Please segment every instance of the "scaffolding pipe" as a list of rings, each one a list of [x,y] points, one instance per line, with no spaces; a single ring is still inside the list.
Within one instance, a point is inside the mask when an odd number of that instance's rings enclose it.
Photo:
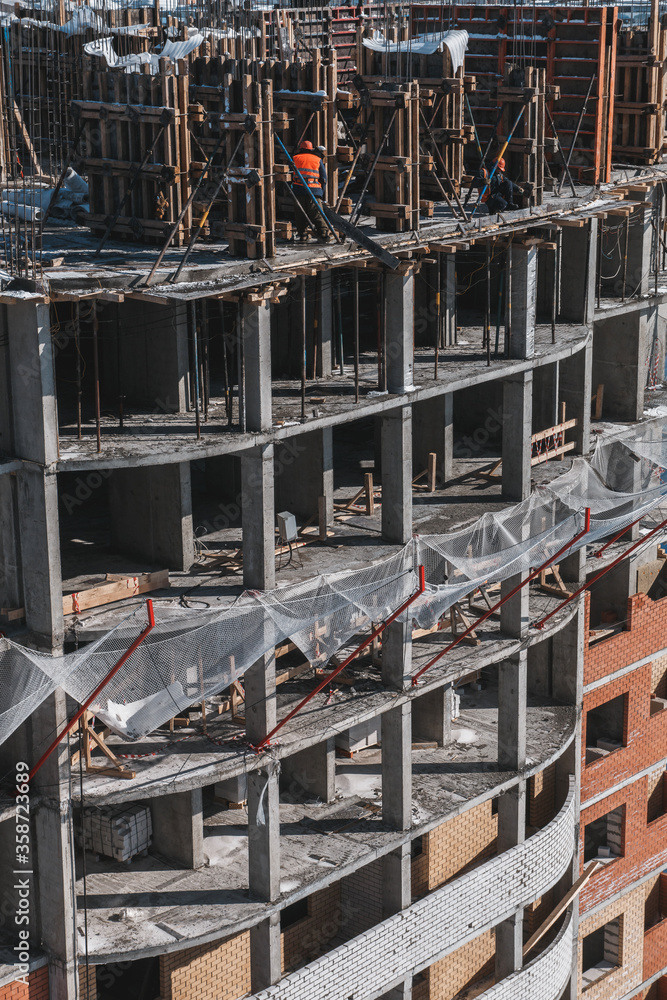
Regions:
[[[600,571],[574,593],[560,604],[546,616],[531,627],[538,629],[542,629],[545,623],[559,611],[582,593],[588,589],[615,566],[667,525],[667,518],[636,542],[628,549]],[[626,527],[625,532],[629,529]]]
[[[424,593],[426,587],[424,565],[419,565],[418,574],[419,581],[418,588],[406,601],[381,624],[340,664],[326,677],[293,709],[280,721],[254,749],[258,753],[270,744],[271,740],[283,726],[299,712],[339,674],[343,671],[348,664],[361,652],[366,648],[420,596]]]
[[[447,653],[490,617],[511,598],[538,576],[588,533],[590,529],[590,508],[586,508],[584,528],[552,556],[536,569],[531,572],[528,576],[491,607],[479,618],[467,628],[413,676],[412,680],[412,686],[417,686],[420,677]]]
[[[26,780],[30,781],[65,737],[73,728],[104,688],[118,672],[154,627],[155,623],[153,603],[149,598],[146,602],[148,624],[110,671],[81,706],[59,735],[55,739],[29,772]]]

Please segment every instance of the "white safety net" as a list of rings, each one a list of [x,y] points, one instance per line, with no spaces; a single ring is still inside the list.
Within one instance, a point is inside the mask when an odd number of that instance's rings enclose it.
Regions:
[[[397,552],[360,569],[321,576],[267,592],[247,592],[225,609],[199,611],[155,606],[156,626],[107,685],[91,708],[103,723],[122,736],[134,739],[144,736],[184,709],[226,688],[279,643],[290,639],[314,665],[321,666],[353,639],[397,610],[417,588],[417,567],[424,564],[427,590],[404,612],[422,627],[432,626],[456,601],[486,582],[507,580],[588,543],[613,535],[654,509],[667,493],[667,421],[641,424],[599,445],[591,462],[576,458],[569,471],[522,502],[482,516],[474,524],[443,535],[417,536]],[[0,639],[0,742],[4,741],[58,685],[81,704],[87,699],[145,627],[147,614],[142,606],[98,641],[64,657],[41,654],[6,639]],[[568,549],[568,544],[583,530],[586,507],[591,509],[591,530]]]

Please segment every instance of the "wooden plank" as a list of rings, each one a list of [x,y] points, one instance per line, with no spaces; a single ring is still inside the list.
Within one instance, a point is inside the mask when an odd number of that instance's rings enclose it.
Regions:
[[[121,580],[109,582],[71,594],[63,596],[63,615],[75,614],[81,611],[119,601],[131,596],[135,596],[158,589],[169,587],[169,570],[163,570],[152,573],[144,574],[134,577],[126,577]]]
[[[573,419],[563,422],[545,430],[536,433],[531,436],[531,443],[535,443],[545,438],[559,434],[576,426],[577,424],[577,419],[573,417]]]
[[[523,950],[523,958],[527,955],[534,946],[550,929],[561,914],[565,912],[571,902],[580,892],[596,871],[603,866],[600,862],[594,861],[585,868],[584,872],[560,901],[551,913],[524,945]]]
[[[570,442],[555,449],[548,450],[540,455],[536,456],[531,459],[531,467],[535,465],[540,464],[558,456],[566,453],[574,449],[577,443],[573,442]]]

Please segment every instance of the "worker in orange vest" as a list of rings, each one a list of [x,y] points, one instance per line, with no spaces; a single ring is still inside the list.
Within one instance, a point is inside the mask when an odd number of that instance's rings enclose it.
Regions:
[[[292,187],[300,207],[297,211],[296,222],[299,242],[308,241],[307,229],[309,223],[320,241],[325,243],[330,241],[330,235],[321,211],[311,195],[320,203],[323,199],[327,181],[326,169],[320,156],[314,151],[312,143],[307,140],[301,142],[298,152],[294,155],[293,160],[296,168],[292,180]]]

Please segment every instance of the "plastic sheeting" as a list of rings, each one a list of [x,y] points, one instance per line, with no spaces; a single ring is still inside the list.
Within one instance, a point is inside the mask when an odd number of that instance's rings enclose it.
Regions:
[[[385,53],[406,53],[416,55],[431,55],[442,49],[443,44],[447,46],[451,56],[454,73],[463,63],[469,39],[468,32],[464,30],[450,30],[445,32],[418,35],[404,41],[390,42],[381,33],[376,31],[371,38],[362,38],[363,45],[373,51]]]
[[[223,690],[280,641],[290,638],[313,664],[320,666],[371,623],[383,620],[417,589],[417,566],[425,565],[427,591],[405,612],[422,627],[430,627],[454,603],[484,581],[503,580],[548,561],[583,528],[586,507],[591,509],[591,531],[577,544],[581,546],[616,533],[657,506],[667,493],[667,419],[659,423],[643,424],[600,444],[591,463],[575,458],[570,470],[523,502],[483,516],[473,525],[443,535],[417,536],[398,552],[358,570],[321,576],[267,592],[247,592],[226,609],[199,611],[155,607],[156,625],[130,659],[103,690],[94,709],[111,728],[125,738],[141,738],[190,705]],[[5,639],[0,641],[0,743],[59,685],[82,704],[145,626],[145,610],[140,608],[104,637],[77,652],[58,657],[38,653]]]

